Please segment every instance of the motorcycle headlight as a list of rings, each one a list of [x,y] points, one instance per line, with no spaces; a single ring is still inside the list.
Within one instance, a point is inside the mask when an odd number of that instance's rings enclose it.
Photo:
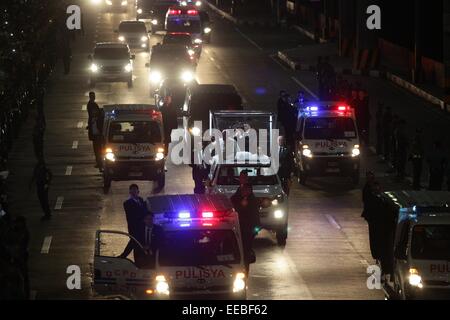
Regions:
[[[195,4],[198,8],[199,7],[202,5],[202,2],[200,1],[196,1]]]
[[[182,6],[187,6],[187,1],[181,1],[180,4]]]
[[[198,38],[197,37],[194,41],[195,44],[201,44],[203,42],[202,39]]]
[[[133,69],[132,65],[130,63],[128,64],[124,67],[124,68],[126,72],[131,72]]]
[[[158,71],[154,71],[150,73],[150,81],[153,83],[158,83],[160,82],[162,78],[162,74]]]
[[[124,42],[125,41],[125,37],[123,36],[119,36],[118,39],[119,41]]]
[[[185,82],[191,82],[194,78],[194,76],[192,72],[190,71],[184,71],[181,76],[181,79]]]
[[[305,145],[303,146],[302,155],[308,158],[312,158],[313,156],[312,152],[309,148],[309,146]]]
[[[98,72],[99,68],[97,64],[93,63],[90,67],[91,72],[96,73]]]
[[[188,52],[189,55],[192,56],[196,53],[195,52],[193,49],[189,49]]]
[[[361,152],[360,153],[360,149],[359,145],[355,145],[353,149],[352,150],[352,157],[356,157],[359,156]]]
[[[284,213],[283,210],[275,210],[274,213],[274,217],[277,219],[281,219],[284,217]]]
[[[246,288],[245,275],[244,273],[237,273],[235,279],[233,283],[233,292],[236,293],[242,292]]]
[[[169,295],[169,286],[164,276],[162,275],[158,275],[156,278],[156,293],[163,295]]]
[[[140,7],[138,10],[137,8],[137,13],[140,14],[142,14],[143,11]]]
[[[158,24],[158,20],[156,19],[152,19],[154,20],[151,20],[152,25],[157,25]]]
[[[212,31],[210,27],[206,27],[205,29],[204,27],[204,33],[208,34],[209,33]]]
[[[201,135],[201,131],[200,128],[196,127],[194,127],[190,129],[191,134],[195,136],[199,136]]]
[[[146,36],[142,36],[141,38],[141,42],[146,42],[148,39],[148,37]]]

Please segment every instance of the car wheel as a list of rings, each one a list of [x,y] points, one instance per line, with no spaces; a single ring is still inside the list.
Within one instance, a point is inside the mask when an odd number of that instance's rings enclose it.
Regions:
[[[276,231],[277,246],[284,247],[286,244],[286,242],[288,234],[287,226],[286,226]]]

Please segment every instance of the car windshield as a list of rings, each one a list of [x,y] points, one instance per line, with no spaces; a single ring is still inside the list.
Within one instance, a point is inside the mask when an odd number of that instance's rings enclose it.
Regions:
[[[103,48],[99,47],[95,49],[94,54],[94,59],[107,60],[127,60],[130,58],[129,53],[127,48]]]
[[[269,167],[246,167],[226,166],[222,166],[219,171],[219,175],[217,181],[217,185],[239,185],[239,177],[241,172],[247,172],[248,176],[250,185],[274,185],[278,184],[278,180],[272,169]]]
[[[114,121],[110,124],[109,133],[109,142],[116,143],[160,143],[162,140],[161,131],[160,127],[158,123],[154,121]]]
[[[307,119],[305,123],[304,138],[307,139],[321,139],[325,140],[344,139],[349,139],[356,138],[356,130],[355,125],[353,119],[347,117],[325,118],[316,118],[312,117]]]
[[[142,33],[144,34],[148,32],[144,23],[123,23],[119,25],[119,33]]]
[[[165,231],[164,238],[159,250],[159,264],[162,266],[199,266],[212,265],[233,264],[240,263],[241,259],[239,248],[234,232],[230,230],[184,230],[180,231]]]
[[[163,43],[166,44],[179,44],[187,46],[191,46],[192,44],[191,36],[189,35],[166,35],[163,40]]]
[[[426,260],[450,260],[450,225],[418,225],[414,227],[412,237],[412,244],[411,255],[413,259]]]
[[[197,33],[197,34],[201,33],[201,24],[199,20],[187,20],[176,18],[177,19],[172,19],[168,20],[167,25],[167,31],[170,32],[178,32]]]

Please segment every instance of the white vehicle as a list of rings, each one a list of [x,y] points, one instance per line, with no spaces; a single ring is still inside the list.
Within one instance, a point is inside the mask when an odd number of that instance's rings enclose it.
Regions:
[[[299,111],[297,127],[297,139],[295,149],[295,159],[296,173],[299,183],[305,185],[308,177],[333,175],[344,176],[350,176],[355,184],[359,183],[360,169],[360,143],[354,110],[346,104],[335,102],[318,102],[310,104]]]
[[[181,6],[194,6],[198,8],[199,8],[203,5],[203,1],[197,0],[179,0],[180,7]]]
[[[138,48],[143,49],[149,51],[150,49],[150,40],[146,26],[144,22],[134,20],[132,21],[121,21],[117,30],[114,32],[118,34],[118,40],[122,43],[126,43],[131,48]]]
[[[201,18],[198,10],[193,6],[175,6],[177,7],[172,7],[167,11],[165,23],[165,28],[168,33],[175,33],[179,32],[186,33],[190,33],[193,43],[197,45],[202,44],[203,41],[202,36],[203,35],[202,24]]]
[[[128,297],[142,299],[190,299],[195,298],[208,299],[246,299],[247,279],[243,257],[243,249],[238,217],[229,200],[223,196],[199,195],[165,195],[148,197],[147,202],[154,214],[154,224],[161,227],[162,234],[153,257],[154,262],[149,269],[138,268],[133,260],[118,257],[131,239],[137,247],[143,247],[139,241],[124,232],[101,230],[97,231],[94,261],[94,288],[97,293],[103,295],[120,294]]]
[[[104,134],[104,170],[103,175],[105,192],[109,191],[112,181],[145,180],[156,181],[159,189],[163,189],[165,182],[165,161],[164,138],[162,116],[156,107],[151,105],[107,105],[103,108],[105,113]]]
[[[384,283],[386,297],[394,299],[450,299],[450,192],[432,191],[397,191],[383,193],[381,197],[382,207],[385,212],[393,217],[392,227],[387,226],[381,230],[377,230],[382,238],[393,239],[388,248],[386,248],[388,257],[393,257],[391,269],[394,277]]]
[[[96,43],[93,54],[88,56],[88,58],[91,62],[89,69],[90,71],[90,86],[94,88],[97,82],[127,82],[129,88],[133,86],[133,61],[136,55],[132,55],[127,44],[112,42],[104,42],[102,43]]]

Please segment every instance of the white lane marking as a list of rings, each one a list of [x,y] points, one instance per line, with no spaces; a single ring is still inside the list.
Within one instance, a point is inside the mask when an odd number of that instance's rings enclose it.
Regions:
[[[63,204],[64,198],[65,197],[59,196],[57,199],[55,206],[55,210],[61,210]]]
[[[244,38],[257,48],[261,51],[263,51],[263,49],[255,42],[243,33],[237,28],[234,29]]]
[[[276,63],[283,69],[286,71],[291,71],[293,70],[289,69],[283,65],[280,61],[277,60],[274,56],[270,55],[270,58]]]
[[[44,238],[43,244],[41,250],[41,254],[48,254],[50,249],[50,247],[52,240],[52,236],[48,236]]]
[[[72,149],[77,149],[78,147],[78,141],[74,141],[73,140]]]
[[[340,230],[341,228],[341,227],[331,215],[327,214],[325,215],[327,219],[330,223],[330,224],[334,226],[335,228]]]
[[[69,176],[73,173],[72,172],[73,167],[71,166],[67,166],[66,169],[65,175],[68,176]]]
[[[312,295],[309,289],[297,268],[295,264],[295,263],[290,256],[287,251],[283,251],[282,255],[286,260],[287,264],[291,271],[297,279],[298,280],[294,282],[297,284],[305,291],[306,298],[302,296],[302,300],[303,299],[308,299],[312,300]]]
[[[316,99],[319,99],[317,95],[313,93],[310,89],[299,80],[295,77],[291,77],[291,79],[299,85],[305,90],[313,97]]]
[[[82,105],[81,109],[82,111],[86,111],[87,110],[87,106],[86,105]]]
[[[77,123],[77,128],[83,128],[84,123],[82,122],[84,121],[81,121]]]
[[[30,300],[36,300],[37,292],[36,290],[31,290],[30,293]]]
[[[216,60],[214,58],[210,56],[210,60],[213,62]]]

